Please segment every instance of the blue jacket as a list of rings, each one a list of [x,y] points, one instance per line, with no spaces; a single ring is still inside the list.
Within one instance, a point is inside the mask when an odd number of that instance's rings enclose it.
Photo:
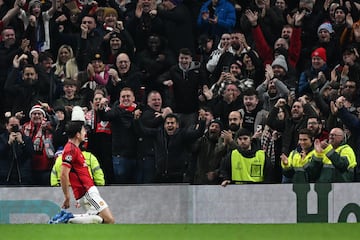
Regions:
[[[211,35],[215,35],[220,37],[223,33],[227,32],[231,32],[236,22],[236,17],[235,8],[231,3],[226,0],[219,0],[219,1],[215,9],[214,15],[218,18],[218,22],[216,25],[210,24],[208,20],[203,20],[202,15],[202,13],[207,12],[209,11],[208,7],[212,2],[212,0],[207,0],[202,6],[200,10],[200,12],[198,16],[197,24],[200,29],[201,32],[210,34]]]
[[[326,78],[326,79],[330,79],[330,72],[328,67],[327,64],[325,64],[319,69],[315,69],[312,67],[309,69],[302,72],[299,78],[299,83],[298,92],[299,96],[303,96],[302,95],[307,93],[312,94],[312,91],[310,87],[310,82],[312,79],[317,77],[319,72],[323,72]],[[321,89],[323,87],[324,83],[320,83],[317,88]]]

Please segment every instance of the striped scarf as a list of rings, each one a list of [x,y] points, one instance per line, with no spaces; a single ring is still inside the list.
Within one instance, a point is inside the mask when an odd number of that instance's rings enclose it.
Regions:
[[[270,161],[273,166],[275,165],[275,143],[273,138],[272,137],[272,131],[270,128],[266,128],[268,129],[265,129],[261,137],[261,147],[265,152],[267,157],[269,157]]]

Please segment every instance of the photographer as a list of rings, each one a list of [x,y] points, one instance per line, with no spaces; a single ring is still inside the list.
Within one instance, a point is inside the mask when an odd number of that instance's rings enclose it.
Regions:
[[[31,174],[31,159],[33,152],[33,146],[29,137],[22,135],[19,129],[20,127],[20,121],[16,117],[12,116],[13,117],[8,118],[6,124],[6,132],[0,134],[0,185],[27,185],[31,184],[32,177]]]

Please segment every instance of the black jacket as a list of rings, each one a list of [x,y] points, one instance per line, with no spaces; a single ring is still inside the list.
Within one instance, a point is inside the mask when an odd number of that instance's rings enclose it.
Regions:
[[[161,182],[165,179],[172,178],[177,179],[181,179],[187,175],[190,160],[190,153],[186,150],[189,144],[190,144],[198,138],[201,137],[205,129],[205,121],[200,121],[199,129],[183,129],[181,128],[177,129],[174,135],[169,136],[163,127],[162,128],[152,129],[144,127],[139,121],[135,121],[135,125],[138,131],[143,133],[145,135],[153,137],[156,163],[156,177],[157,181]]]
[[[180,68],[178,64],[171,67],[169,71],[163,74],[159,77],[159,81],[163,82],[167,80],[173,80],[173,101],[172,109],[177,113],[183,113],[188,114],[197,112],[199,107],[199,100],[198,98],[199,94],[199,90],[201,90],[203,85],[206,85],[206,73],[200,66],[200,62],[192,62],[190,67],[188,70],[184,71]],[[170,106],[172,101],[170,99]]]
[[[8,145],[9,133],[5,132],[0,135],[0,185],[5,184],[19,184],[24,185],[31,184],[32,178],[31,174],[32,174],[31,162],[33,151],[33,145],[30,138],[26,136],[22,136],[24,144],[13,143],[12,145]],[[13,155],[15,151],[16,155]]]
[[[104,109],[99,111],[99,116],[102,121],[110,121],[112,130],[112,155],[119,155],[123,157],[135,159],[137,154],[137,135],[136,135],[133,123],[133,112],[123,109],[119,107],[119,102],[117,101],[113,106],[111,110],[106,113]]]

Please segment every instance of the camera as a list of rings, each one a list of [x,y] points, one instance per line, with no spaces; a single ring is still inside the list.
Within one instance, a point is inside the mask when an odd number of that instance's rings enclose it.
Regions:
[[[13,125],[12,127],[11,125],[11,130],[9,131],[14,132],[19,132],[19,126],[17,125]]]

